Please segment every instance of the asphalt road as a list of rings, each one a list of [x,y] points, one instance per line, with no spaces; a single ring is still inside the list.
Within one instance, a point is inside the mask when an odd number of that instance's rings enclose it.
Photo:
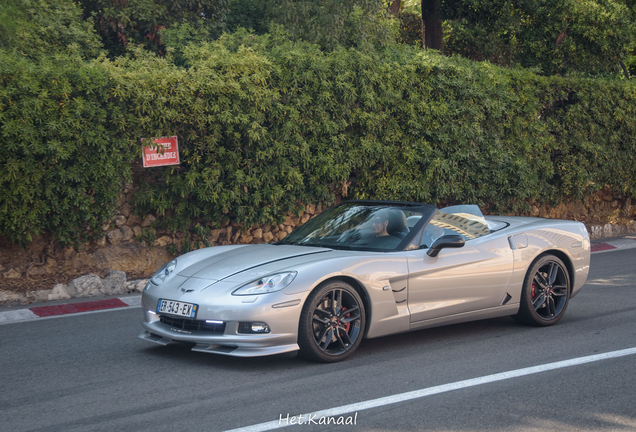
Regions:
[[[242,359],[191,352],[186,345],[155,346],[139,339],[141,311],[130,309],[0,325],[0,430],[9,431],[220,431],[273,421],[312,412],[474,378],[618,350],[636,347],[636,249],[593,254],[590,280],[577,297],[571,301],[564,318],[553,328],[531,328],[520,325],[505,317],[364,341],[353,359],[339,364],[318,364],[287,356]],[[428,430],[445,431],[534,431],[557,430],[595,431],[636,430],[636,355],[629,355],[460,389],[343,415],[342,421],[353,415],[357,425],[315,425],[289,426],[286,430],[345,430],[374,431]]]

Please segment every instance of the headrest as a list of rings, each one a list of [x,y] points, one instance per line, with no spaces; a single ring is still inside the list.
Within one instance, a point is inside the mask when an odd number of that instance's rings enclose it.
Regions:
[[[405,232],[409,232],[406,217],[401,210],[390,209],[392,210],[387,210],[389,224],[388,222],[387,231],[389,234],[396,233]]]

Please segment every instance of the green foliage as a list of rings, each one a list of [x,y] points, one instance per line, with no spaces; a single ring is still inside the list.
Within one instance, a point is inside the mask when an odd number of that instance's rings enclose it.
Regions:
[[[149,50],[154,52],[163,53],[163,45],[160,35],[160,31],[165,28],[171,28],[179,24],[188,23],[196,29],[204,28],[210,36],[217,37],[224,29],[224,23],[228,0],[130,0],[126,1],[110,0],[79,0],[83,8],[85,17],[94,17],[96,28],[111,56],[123,55],[126,51],[128,44],[138,45],[142,44]]]
[[[292,40],[281,26],[259,36],[241,28],[214,41],[185,23],[165,33],[179,54],[161,57],[139,46],[129,48],[127,56],[86,60],[76,46],[36,62],[15,51],[0,50],[0,132],[7,148],[0,158],[0,234],[24,245],[38,233],[49,230],[65,243],[78,243],[101,233],[101,226],[113,214],[122,179],[133,180],[140,188],[133,198],[134,212],[142,215],[149,211],[162,215],[156,227],[185,232],[183,244],[174,246],[174,252],[189,250],[191,241],[204,241],[211,228],[228,219],[246,223],[275,223],[307,203],[330,205],[338,193],[350,198],[409,200],[437,203],[451,201],[481,204],[493,212],[524,211],[530,202],[584,197],[607,184],[621,194],[636,196],[636,85],[632,80],[544,77],[519,69],[506,69],[487,62],[477,63],[457,56],[447,57],[414,46],[389,44],[384,49],[357,49],[337,46],[331,51],[309,42]],[[181,165],[144,169],[140,163],[142,138],[178,135]],[[150,241],[154,232],[148,231],[140,239]]]
[[[589,1],[568,0],[555,5],[553,1],[544,4],[538,10],[519,37],[523,40],[531,39],[532,43],[525,45],[520,63],[524,67],[539,67],[547,73],[565,73],[578,71],[590,73],[615,73],[619,71],[618,63],[625,58],[630,48],[636,41],[636,24],[631,18],[625,5],[617,1]],[[558,35],[564,35],[563,42],[557,46]],[[539,34],[540,23],[544,26],[543,35]],[[535,53],[535,58],[531,58],[530,53]]]
[[[486,59],[494,63],[510,67],[518,63],[521,56],[521,40],[518,34],[521,30],[522,23],[529,21],[534,10],[535,2],[522,0],[518,1],[494,0],[482,2],[476,0],[452,1],[443,2],[446,20],[444,24],[445,39],[444,44],[447,53],[458,54],[471,59],[481,61]],[[543,36],[544,30],[539,26],[536,30]]]
[[[338,43],[346,47],[352,47],[362,51],[377,50],[393,45],[399,37],[399,30],[400,24],[398,20],[388,18],[385,8],[376,8],[366,9],[357,6],[353,9],[352,13],[348,15],[344,25],[345,30],[343,39]]]
[[[111,217],[122,179],[131,171],[128,145],[114,135],[109,103],[109,77],[103,66],[97,61],[85,62],[79,54],[70,55],[66,53],[42,58],[37,63],[18,53],[0,50],[0,129],[4,150],[0,155],[0,204],[0,234],[17,243],[26,244],[42,231],[51,231],[65,244],[82,242],[99,234],[104,221]]]
[[[175,65],[182,66],[186,66],[186,60],[183,54],[186,46],[193,44],[199,44],[213,40],[208,27],[199,25],[196,25],[186,22],[174,25],[170,28],[160,30],[159,32],[162,42]]]
[[[634,15],[623,0],[518,0],[514,1],[500,0],[447,0],[442,3],[445,19],[445,48],[448,53],[455,53],[477,60],[487,60],[505,66],[521,66],[534,69],[545,75],[576,73],[599,74],[616,73],[620,71],[620,63],[636,45],[636,24]]]
[[[258,34],[264,34],[267,30],[267,20],[266,16],[268,0],[228,0],[228,12],[226,20],[226,25],[227,31],[231,33],[236,31],[240,27],[248,29]]]
[[[237,53],[231,53],[220,44],[190,46],[186,53],[190,66],[187,70],[176,67],[166,59],[155,57],[137,50],[138,58],[121,58],[111,64],[114,95],[128,112],[121,127],[125,134],[133,139],[140,136],[178,135],[181,155],[181,166],[144,171],[140,176],[141,190],[136,197],[137,206],[164,214],[170,211],[174,216],[170,222],[171,229],[189,225],[190,221],[202,218],[209,221],[218,221],[222,214],[232,209],[241,220],[253,216],[251,210],[262,205],[263,198],[259,198],[259,189],[264,189],[263,194],[276,205],[269,193],[280,194],[276,185],[282,181],[277,177],[290,174],[277,171],[275,166],[264,164],[266,148],[262,147],[266,132],[266,113],[277,94],[275,89],[267,88],[272,66],[265,58],[246,48],[240,48]],[[271,181],[274,191],[261,187]],[[271,210],[280,215],[280,207]],[[288,150],[278,157],[283,160]],[[261,212],[271,211],[264,207]]]
[[[421,0],[402,0],[401,3],[401,7],[403,12],[414,14],[417,14],[421,16],[422,12],[421,5]]]
[[[19,16],[19,11],[16,0],[2,0],[0,10],[0,48],[9,48],[11,43],[15,40],[16,32],[18,25],[16,21]]]
[[[100,53],[102,46],[93,28],[92,20],[82,20],[82,10],[75,4],[67,0],[3,0],[7,3],[0,8],[0,35],[3,49],[13,49],[32,59],[36,59],[56,53],[72,51],[81,55],[85,58],[94,58]]]
[[[414,13],[406,11],[403,11],[398,14],[398,19],[400,20],[399,27],[399,32],[398,43],[413,45],[420,47],[422,47],[422,18],[421,13]]]
[[[394,63],[363,69],[369,80],[358,93],[371,102],[364,103],[366,113],[361,146],[367,155],[373,150],[374,158],[359,165],[353,191],[357,198],[405,199],[433,203],[450,200],[488,205],[498,211],[523,208],[529,198],[545,199],[555,192],[550,180],[553,172],[549,155],[555,144],[544,125],[538,119],[546,89],[542,88],[540,80],[532,75],[516,72],[508,74],[490,65],[476,65],[470,61],[458,58],[449,59],[410,47],[395,54]]]
[[[544,78],[522,70],[507,70],[487,63],[479,64],[457,57],[451,58],[405,46],[367,52],[341,48],[326,53],[310,43],[289,41],[283,30],[257,37],[244,30],[223,36],[217,43],[190,45],[185,52],[189,69],[175,68],[169,61],[150,56],[118,62],[116,69],[127,76],[115,86],[116,92],[128,106],[137,107],[125,128],[140,136],[179,135],[182,152],[182,165],[142,171],[138,180],[142,185],[136,204],[140,212],[151,211],[166,215],[163,227],[177,231],[196,221],[216,226],[223,215],[248,224],[280,221],[286,212],[299,209],[300,203],[331,203],[334,192],[357,198],[469,202],[489,206],[491,211],[523,211],[531,200],[548,201],[557,197],[583,197],[607,183],[622,193],[634,194],[636,169],[633,134],[635,96],[632,83],[608,80]],[[588,117],[601,123],[591,132],[592,123]],[[621,124],[613,108],[620,107]],[[597,157],[602,150],[612,157]]]
[[[339,46],[357,47],[361,49],[367,49],[387,46],[396,40],[398,30],[396,22],[387,18],[386,6],[383,1],[377,0],[317,0],[313,1],[291,0],[273,0],[269,2],[268,14],[272,22],[283,25],[290,33],[292,37],[317,44],[327,50],[332,50]]]
[[[632,55],[627,57],[624,63],[626,66],[631,77],[635,77],[636,75],[636,55]]]
[[[636,197],[636,115],[636,86],[633,81],[609,80],[602,79],[592,80],[569,80],[555,79],[555,84],[562,88],[563,99],[546,112],[546,123],[556,138],[559,145],[553,154],[553,163],[558,175],[558,187],[561,195],[581,198],[609,184],[614,191],[625,196]]]
[[[629,71],[628,73],[632,76],[636,76],[636,40],[632,44],[630,51],[624,63],[626,67]],[[632,22],[636,23],[636,0],[624,0],[631,13],[631,18]]]

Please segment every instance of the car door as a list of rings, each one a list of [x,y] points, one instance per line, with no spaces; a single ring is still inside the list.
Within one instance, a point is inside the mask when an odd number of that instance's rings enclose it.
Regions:
[[[421,237],[422,249],[407,251],[407,260],[409,269],[408,286],[408,306],[412,323],[447,316],[495,307],[506,301],[507,290],[511,279],[513,267],[513,255],[506,237],[491,234],[485,219],[465,214],[448,214],[440,211],[433,216]],[[463,247],[455,249],[442,249],[436,257],[427,256],[428,247],[438,236],[458,233],[467,241]]]

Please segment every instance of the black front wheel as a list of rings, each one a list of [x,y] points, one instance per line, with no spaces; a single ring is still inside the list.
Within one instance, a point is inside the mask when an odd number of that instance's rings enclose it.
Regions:
[[[513,317],[521,323],[537,326],[547,326],[555,324],[562,318],[568,305],[571,288],[569,274],[563,262],[557,257],[553,255],[543,255],[530,268],[525,278],[520,303],[519,313]]]
[[[300,348],[300,355],[311,360],[325,362],[337,362],[348,358],[358,347],[362,339],[365,327],[365,307],[359,294],[351,285],[336,279],[321,286],[311,293],[304,305],[300,321],[298,341]]]

